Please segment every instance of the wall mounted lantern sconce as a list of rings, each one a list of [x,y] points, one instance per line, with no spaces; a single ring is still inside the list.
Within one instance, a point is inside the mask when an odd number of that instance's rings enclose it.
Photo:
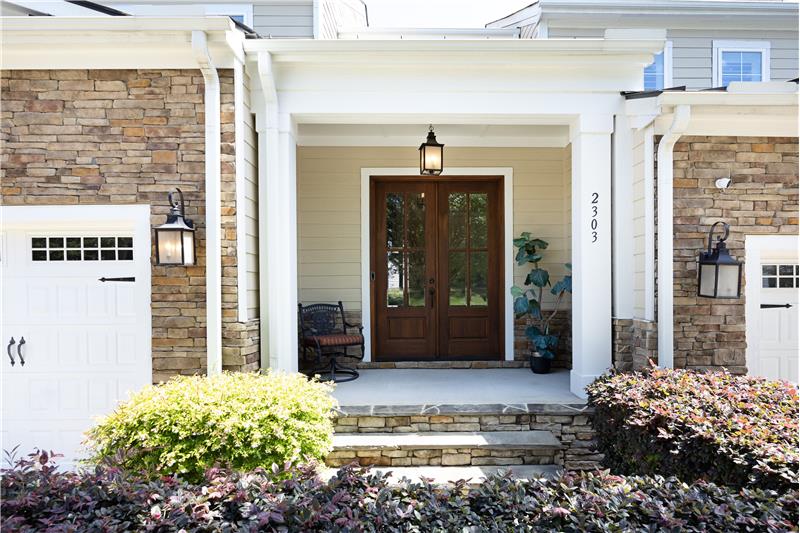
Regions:
[[[176,200],[172,191],[167,195],[171,207],[165,224],[155,227],[156,255],[156,265],[171,265],[190,266],[195,264],[195,230],[193,222],[185,218],[184,199],[181,189],[176,188],[180,200]]]
[[[725,243],[729,235],[729,225],[719,220],[710,227],[708,238],[708,247],[706,251],[700,252],[698,271],[698,296],[707,298],[734,299],[740,298],[741,294],[742,263],[730,255]],[[718,238],[712,251],[712,240],[715,227],[721,224],[725,233]]]
[[[443,170],[443,151],[444,145],[437,142],[434,131],[433,126],[430,125],[426,141],[420,145],[419,149],[420,155],[420,175],[440,175]]]

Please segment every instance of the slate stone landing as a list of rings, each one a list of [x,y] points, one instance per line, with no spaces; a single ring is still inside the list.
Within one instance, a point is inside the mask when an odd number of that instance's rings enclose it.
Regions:
[[[591,410],[583,403],[569,404],[468,404],[360,405],[340,407],[335,422],[334,448],[325,462],[331,466],[340,466],[354,462],[364,466],[402,468],[421,467],[456,467],[463,472],[465,467],[513,467],[533,466],[550,468],[521,470],[517,472],[524,477],[552,474],[555,469],[581,470],[598,468],[602,456],[593,450],[594,433],[591,427]],[[439,478],[448,478],[457,475],[456,469],[449,473],[433,470]]]

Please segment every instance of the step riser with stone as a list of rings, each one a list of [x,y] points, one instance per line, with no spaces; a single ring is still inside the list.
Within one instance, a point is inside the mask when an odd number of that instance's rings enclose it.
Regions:
[[[457,446],[446,450],[349,450],[335,449],[325,462],[336,467],[355,462],[364,465],[399,466],[466,465],[556,465],[569,470],[597,469],[602,456],[593,449],[594,432],[591,426],[591,411],[584,405],[529,404],[525,405],[393,406],[361,406],[343,407],[334,422],[336,435],[371,434],[423,434],[427,432],[458,432],[549,431],[561,445],[561,449],[545,449],[541,450],[517,449],[488,450],[484,447]]]
[[[561,466],[561,452],[554,450],[509,449],[497,450],[490,450],[479,448],[454,448],[454,449],[420,450],[364,450],[358,451],[348,450],[334,451],[328,456],[326,463],[330,466],[341,466],[355,462],[362,466],[499,466],[522,465],[552,465]]]

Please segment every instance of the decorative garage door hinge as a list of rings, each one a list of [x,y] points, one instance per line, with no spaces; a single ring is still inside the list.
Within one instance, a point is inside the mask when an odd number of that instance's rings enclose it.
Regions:
[[[764,309],[777,308],[787,308],[787,309],[792,307],[792,305],[788,303],[784,304],[762,304],[761,303],[760,308]]]
[[[101,277],[98,281],[105,282],[135,282],[135,277],[111,277],[107,278],[105,277]]]

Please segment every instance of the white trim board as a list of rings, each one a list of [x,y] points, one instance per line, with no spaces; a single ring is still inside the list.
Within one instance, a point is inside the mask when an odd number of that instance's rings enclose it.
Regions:
[[[761,299],[761,265],[763,261],[789,259],[796,262],[800,258],[800,242],[797,235],[745,235],[745,264],[744,268],[745,284],[744,292],[745,300],[746,348],[746,363],[749,375],[758,356],[757,352],[760,340],[758,324]]]
[[[477,176],[503,176],[504,214],[504,225],[503,248],[505,252],[503,263],[505,302],[504,309],[504,360],[514,361],[514,330],[513,299],[510,292],[513,282],[513,167],[461,167],[459,168],[447,168],[441,175],[448,176],[468,175]],[[365,361],[371,361],[372,350],[371,341],[370,270],[370,176],[419,176],[419,168],[410,168],[361,168],[361,229],[360,233],[361,247],[361,293],[362,315],[361,322],[364,327],[365,347]]]

